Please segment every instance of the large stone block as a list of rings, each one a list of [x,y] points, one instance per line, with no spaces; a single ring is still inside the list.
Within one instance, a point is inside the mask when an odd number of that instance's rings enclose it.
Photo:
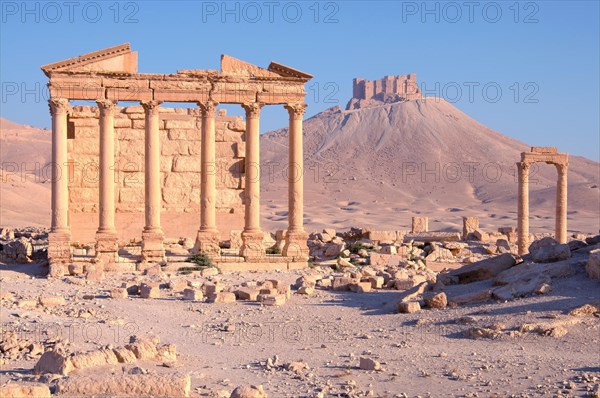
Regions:
[[[396,231],[369,231],[368,234],[368,239],[372,240],[373,241],[396,241],[397,239],[397,235]]]
[[[163,188],[163,198],[164,202],[171,205],[176,204],[181,205],[185,205],[189,204],[190,200],[190,189],[177,187],[175,188]]]
[[[452,279],[457,278],[460,283],[469,283],[486,279],[491,278],[512,267],[516,264],[515,258],[509,253],[505,253],[498,256],[483,260],[470,264],[466,265],[447,274]]]
[[[235,155],[234,143],[230,142],[216,142],[215,145],[215,150],[216,158],[219,159],[219,158],[230,159],[234,157]]]
[[[131,128],[132,126],[132,120],[128,118],[124,117],[120,118],[115,118],[114,121],[114,125],[115,129],[120,128]]]
[[[161,143],[161,155],[189,155],[189,145],[187,141],[179,140],[163,140]]]
[[[166,188],[185,188],[200,187],[200,176],[198,173],[186,172],[171,172],[165,174],[163,186]]]
[[[99,126],[95,125],[97,126],[85,127],[80,127],[75,129],[75,138],[94,138],[99,139]]]
[[[99,129],[99,120],[95,118],[69,118],[69,123],[73,123],[72,124],[76,129],[78,128],[85,127],[98,127]]]
[[[189,375],[169,374],[165,375],[147,374],[136,374],[132,375],[128,374],[110,375],[97,374],[90,376],[77,375],[60,380],[57,385],[57,394],[61,396],[99,396],[140,397],[144,396],[165,397],[190,397],[191,379]]]
[[[173,162],[172,170],[175,172],[191,172],[200,173],[201,169],[201,161],[200,157],[184,156],[175,156]]]
[[[196,127],[196,123],[195,119],[190,119],[186,120],[165,120],[165,128],[168,129],[195,129]]]
[[[590,251],[589,258],[586,267],[586,271],[589,277],[593,279],[600,279],[600,249],[595,249]]]
[[[417,233],[428,232],[428,217],[422,217],[414,216],[416,217],[412,217],[412,227],[411,232],[413,233]]]
[[[119,202],[126,203],[141,203],[141,204],[145,203],[144,188],[119,188]]]
[[[168,132],[168,137],[170,140],[201,141],[201,132],[196,129],[169,129]]]
[[[129,141],[136,141],[137,147],[139,148],[143,148],[145,137],[145,132],[142,125],[142,128],[115,128],[115,134],[118,140]],[[127,142],[124,146],[129,146],[133,143]]]
[[[226,189],[218,189],[217,191],[216,208],[230,208],[236,205],[241,203],[241,197],[240,199],[241,192],[240,190]]]
[[[79,188],[73,187],[69,189],[69,199],[70,203],[75,203],[79,204],[86,203],[97,203],[99,194],[98,189],[90,188]]]
[[[7,398],[51,398],[50,390],[48,386],[44,384],[38,383],[19,383],[13,382],[4,385],[0,387],[0,397]]]
[[[73,142],[73,150],[75,158],[79,154],[99,155],[99,138],[76,138]]]
[[[462,238],[466,240],[469,234],[471,234],[478,230],[479,230],[479,218],[477,217],[463,217],[463,229]]]
[[[244,142],[237,142],[234,144],[235,156],[237,158],[245,158],[246,156],[246,143]]]
[[[241,142],[245,141],[245,133],[231,130],[224,128],[216,128],[216,141],[229,142]]]

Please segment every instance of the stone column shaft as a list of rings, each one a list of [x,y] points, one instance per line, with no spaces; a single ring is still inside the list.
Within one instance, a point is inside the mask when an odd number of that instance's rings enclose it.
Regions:
[[[303,163],[303,118],[306,108],[306,104],[292,104],[285,106],[289,113],[289,127],[288,131],[289,139],[288,196],[289,216],[288,214],[289,225],[285,244],[282,253],[285,256],[295,257],[304,260],[308,259],[307,235],[304,230],[303,221],[303,174],[304,170]]]
[[[145,231],[150,232],[161,231],[160,222],[161,199],[160,190],[160,147],[159,124],[159,104],[155,101],[144,102],[146,111],[145,118],[145,221],[146,219]]]
[[[48,240],[49,277],[60,277],[64,275],[67,263],[71,260],[71,249],[70,245],[71,233],[68,218],[69,203],[68,178],[67,118],[69,109],[69,100],[62,98],[53,98],[48,101],[52,118],[52,171],[51,202],[52,210],[51,229]]]
[[[304,107],[298,107],[296,108],[288,107],[290,115],[289,126],[289,163],[288,178],[289,176],[288,186],[289,226],[288,231],[295,232],[304,232],[303,221],[303,122],[302,117],[304,113]]]
[[[217,232],[216,223],[216,176],[215,131],[215,113],[216,103],[208,102],[204,107],[202,111],[202,131],[201,154],[201,231]]]
[[[160,159],[159,105],[160,101],[145,101],[141,103],[145,110],[145,224],[146,222],[142,235],[142,258],[143,262],[153,262],[164,260],[163,233],[161,228],[160,219],[162,204],[160,178]]]
[[[556,215],[555,238],[560,243],[567,243],[567,183],[568,165],[557,164],[556,166],[558,173],[556,197]]]
[[[517,163],[518,175],[518,210],[517,214],[518,220],[518,254],[523,255],[528,252],[529,238],[529,164],[520,162],[521,163]]]
[[[260,140],[260,130],[259,126],[260,110],[264,104],[256,103],[242,104],[246,112],[246,135],[245,174],[245,226],[242,235],[243,244],[239,254],[248,259],[264,257],[264,250],[262,242],[264,235],[260,227],[260,150],[259,146]]]
[[[49,102],[52,115],[52,160],[53,164],[52,195],[52,211],[51,232],[70,232],[68,221],[68,160],[67,137],[67,120],[69,104],[68,99],[51,99]]]
[[[201,107],[202,113],[201,166],[201,220],[194,250],[196,252],[203,252],[210,255],[216,255],[220,253],[219,242],[219,233],[216,224],[216,176],[217,172],[216,165],[215,122],[215,110],[218,103],[211,101],[197,104]]]
[[[99,145],[100,149],[99,174],[99,186],[100,190],[99,195],[99,227],[98,232],[116,232],[115,225],[115,179],[114,172],[115,154],[114,121],[115,103],[107,100],[99,100],[97,103],[100,110],[100,140]]]
[[[115,152],[114,121],[115,105],[114,101],[104,100],[98,100],[97,102],[100,112],[99,128],[100,126],[99,143],[100,152],[99,167],[99,226],[96,236],[96,259],[100,261],[107,270],[117,259],[118,248],[117,239],[117,235],[115,225],[115,178],[114,174]]]

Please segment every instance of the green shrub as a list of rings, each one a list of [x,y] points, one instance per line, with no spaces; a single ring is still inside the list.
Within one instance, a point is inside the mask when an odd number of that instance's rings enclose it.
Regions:
[[[180,267],[178,270],[179,273],[183,275],[187,275],[190,274],[195,271],[199,271],[205,268],[206,267]]]
[[[198,253],[193,256],[188,258],[186,261],[188,262],[195,263],[199,269],[212,267],[214,266],[210,258],[204,253]],[[188,267],[191,268],[195,268],[193,267]]]
[[[348,247],[348,250],[353,254],[358,254],[359,250],[364,249],[368,251],[372,251],[372,249],[365,246],[360,242],[355,242]]]
[[[275,247],[273,248],[267,248],[266,250],[266,254],[269,255],[276,255],[281,254],[281,250],[279,248]]]

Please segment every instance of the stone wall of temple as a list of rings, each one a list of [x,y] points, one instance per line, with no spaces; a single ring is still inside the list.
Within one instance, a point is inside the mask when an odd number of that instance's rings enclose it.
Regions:
[[[200,223],[201,113],[199,109],[160,108],[160,134],[162,206],[161,217],[165,236],[171,238],[188,237],[195,238]],[[99,111],[97,107],[85,106],[75,106],[68,120],[69,184],[69,219],[74,240],[84,242],[93,241],[98,224],[99,182]],[[145,120],[144,109],[140,106],[117,108],[115,116],[115,188],[116,224],[120,240],[126,241],[139,239],[144,225],[144,182]],[[229,231],[242,229],[244,224],[244,185],[245,123],[241,117],[226,116],[225,110],[220,110],[216,120],[216,149],[217,225],[224,239],[229,237]]]

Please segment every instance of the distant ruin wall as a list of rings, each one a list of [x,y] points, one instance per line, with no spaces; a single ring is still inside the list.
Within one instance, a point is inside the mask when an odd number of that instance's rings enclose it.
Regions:
[[[166,238],[195,237],[200,221],[201,118],[199,109],[161,108],[160,113],[162,215]],[[75,106],[68,120],[69,184],[69,219],[74,240],[93,241],[98,224],[99,183],[99,111],[97,107],[85,106]],[[144,226],[144,187],[145,115],[142,106],[118,108],[115,115],[115,200],[117,229],[121,240],[138,239]],[[229,231],[242,229],[244,224],[244,184],[245,124],[241,117],[227,116],[221,109],[216,119],[216,196],[217,225],[224,239],[229,237]]]
[[[421,99],[421,93],[418,87],[416,79],[416,74],[407,74],[409,75],[391,76],[386,76],[382,79],[378,80],[368,80],[361,78],[355,78],[353,81],[353,98],[361,100],[365,100],[374,99],[384,101],[386,97],[395,96],[408,100]]]

